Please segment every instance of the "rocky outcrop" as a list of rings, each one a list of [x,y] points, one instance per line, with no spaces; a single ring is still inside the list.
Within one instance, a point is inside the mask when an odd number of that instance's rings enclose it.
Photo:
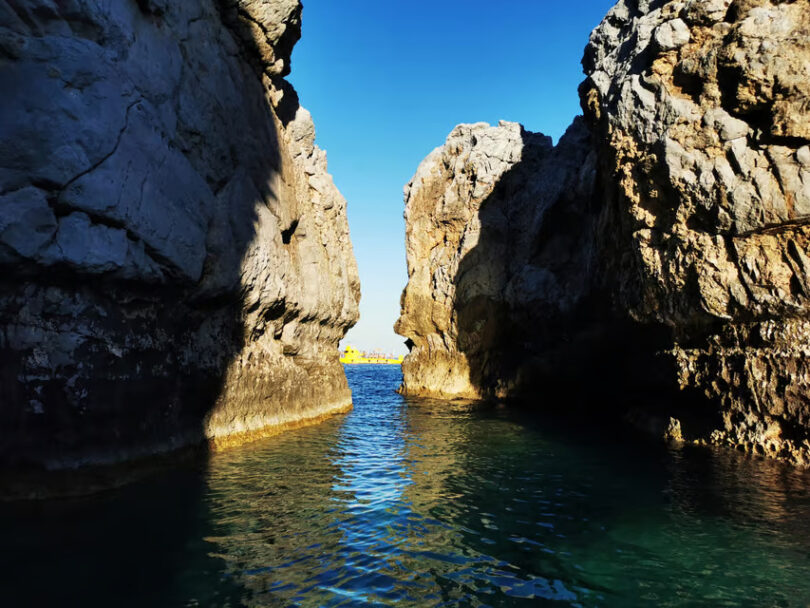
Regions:
[[[593,219],[590,209],[596,159],[590,148],[589,134],[582,121],[574,124],[555,148],[546,136],[525,131],[518,123],[501,122],[496,128],[483,123],[456,126],[445,142],[423,161],[405,191],[406,246],[409,282],[402,296],[402,312],[394,330],[407,338],[411,351],[403,364],[403,394],[449,398],[507,397],[525,389],[559,344],[560,327],[554,321],[571,315],[589,293],[590,278],[585,270],[593,260],[592,236],[585,229]]]
[[[659,431],[674,439],[721,443],[797,463],[810,464],[810,316],[808,312],[810,227],[810,5],[807,1],[735,0],[620,1],[592,34],[583,63],[588,78],[579,89],[591,138],[582,134],[573,165],[582,170],[552,169],[565,194],[561,199],[552,186],[536,187],[541,175],[567,155],[550,148],[527,155],[514,135],[507,145],[492,144],[483,127],[459,127],[443,149],[429,156],[406,191],[409,273],[398,330],[412,342],[412,352],[404,366],[406,392],[440,395],[444,377],[452,377],[450,395],[470,396],[536,394],[524,389],[542,383],[602,387],[604,403],[626,401],[626,389],[649,395],[636,401],[663,421]],[[464,311],[477,289],[488,303],[477,316]],[[494,246],[478,247],[488,224]],[[500,212],[488,211],[491,196]],[[524,253],[546,250],[545,258]],[[514,352],[518,362],[503,364]],[[456,271],[469,259],[467,272]]]
[[[615,291],[618,305],[638,320],[670,327],[673,336],[671,354],[680,386],[698,388],[718,407],[723,420],[710,439],[798,462],[810,463],[810,367],[807,356],[810,345],[809,296],[810,140],[810,5],[807,1],[731,0],[677,1],[664,2],[620,2],[593,33],[583,63],[588,77],[581,89],[583,106],[595,130],[607,207],[617,244],[625,252]]]
[[[137,0],[103,3],[6,0],[0,3],[0,80],[3,84],[0,132],[0,460],[5,465],[71,466],[92,462],[111,462],[169,450],[206,439],[217,445],[244,440],[349,407],[351,397],[338,357],[337,343],[356,320],[359,288],[343,200],[326,171],[326,155],[314,145],[314,125],[286,80],[292,46],[300,36],[301,4],[296,0]]]

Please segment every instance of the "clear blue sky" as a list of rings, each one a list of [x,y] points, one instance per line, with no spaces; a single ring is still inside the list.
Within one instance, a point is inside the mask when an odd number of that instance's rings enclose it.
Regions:
[[[441,144],[455,125],[464,122],[510,120],[558,139],[579,111],[577,88],[583,77],[580,62],[589,34],[613,4],[613,0],[514,0],[508,4],[484,0],[304,0],[303,36],[293,52],[291,81],[314,118],[318,145],[328,152],[329,170],[348,203],[349,224],[362,285],[361,320],[344,341],[363,349],[406,352],[401,340],[391,329],[399,313],[399,296],[407,280],[404,246],[403,188],[427,153]]]

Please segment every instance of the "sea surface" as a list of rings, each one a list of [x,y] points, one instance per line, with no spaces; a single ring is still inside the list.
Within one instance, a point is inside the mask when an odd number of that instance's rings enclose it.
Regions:
[[[356,404],[352,413],[234,450],[186,462],[125,487],[87,498],[0,505],[0,606],[540,606],[810,606],[810,474],[724,450],[670,448],[605,429],[541,419],[526,412],[491,405],[404,399],[393,392],[400,382],[399,366],[353,366],[346,368]]]

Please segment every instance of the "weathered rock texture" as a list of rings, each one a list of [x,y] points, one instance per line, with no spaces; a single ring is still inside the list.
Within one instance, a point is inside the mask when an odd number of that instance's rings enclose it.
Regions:
[[[406,193],[410,276],[398,329],[414,343],[405,365],[405,392],[470,396],[520,394],[513,370],[523,368],[535,379],[575,378],[578,385],[595,384],[596,358],[583,366],[566,346],[589,345],[629,386],[654,388],[649,407],[668,421],[670,390],[686,396],[688,415],[677,421],[684,404],[674,406],[667,434],[676,438],[713,441],[800,463],[810,464],[810,130],[810,3],[763,0],[622,0],[593,33],[583,61],[587,77],[580,90],[591,138],[579,136],[582,146],[567,169],[566,153],[548,150],[540,162],[513,136],[505,146],[487,142],[482,127],[461,127],[425,161]],[[460,329],[464,310],[476,288],[491,304],[465,332]],[[541,360],[545,351],[547,366],[513,364],[479,377],[474,371],[511,355]],[[488,256],[470,258],[488,225],[495,226]],[[550,165],[563,197],[551,186],[535,186]],[[539,262],[528,254],[545,248],[548,256]],[[493,194],[500,213],[488,210]],[[495,346],[484,329],[495,329]],[[469,259],[470,271],[456,272]],[[606,392],[606,401],[624,397]],[[516,321],[516,331],[503,331]]]
[[[662,324],[672,331],[672,356],[680,386],[698,388],[718,406],[723,421],[711,436],[713,440],[810,464],[810,319],[810,226],[810,2],[772,2],[768,0],[695,0],[662,2],[620,2],[593,33],[583,62],[588,78],[580,90],[588,119],[593,123],[599,152],[607,216],[623,257],[614,259],[617,305],[640,321]]]
[[[97,1],[8,0],[0,4],[0,295],[0,461],[7,465],[35,464],[53,467],[122,460],[207,439],[217,444],[239,441],[350,406],[350,394],[338,358],[337,343],[357,318],[359,286],[345,215],[345,203],[327,174],[325,154],[314,145],[314,123],[283,76],[289,72],[289,55],[300,34],[301,6],[297,0],[135,0]]]
[[[457,126],[445,141],[424,160],[405,190],[406,244],[409,282],[402,296],[402,312],[395,329],[409,340],[410,352],[403,365],[404,382],[401,390],[404,394],[456,398],[505,397],[523,388],[558,343],[554,319],[570,314],[587,294],[589,277],[585,271],[591,260],[593,237],[587,232],[596,158],[590,150],[589,134],[582,121],[574,124],[555,149],[547,136],[524,131],[519,124],[502,122],[495,128],[483,123]]]

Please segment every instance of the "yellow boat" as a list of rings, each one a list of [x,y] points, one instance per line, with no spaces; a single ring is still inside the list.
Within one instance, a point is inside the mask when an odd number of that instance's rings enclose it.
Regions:
[[[351,346],[347,346],[343,354],[340,358],[340,362],[346,364],[401,364],[405,356],[401,356],[395,358],[375,353],[369,355],[356,349]]]

